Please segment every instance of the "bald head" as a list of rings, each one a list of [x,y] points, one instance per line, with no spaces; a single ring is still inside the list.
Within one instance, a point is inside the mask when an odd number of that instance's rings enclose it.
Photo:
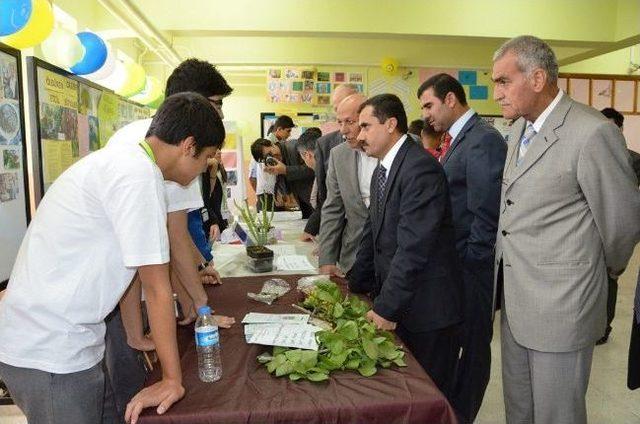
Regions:
[[[356,93],[347,97],[338,105],[336,113],[337,119],[340,126],[340,131],[350,146],[355,149],[361,148],[361,146],[357,139],[360,130],[358,123],[359,109],[362,104],[366,101],[366,97],[360,93]]]
[[[332,97],[332,104],[335,112],[339,104],[347,97],[356,93],[357,93],[356,85],[351,84],[342,84],[335,88]]]

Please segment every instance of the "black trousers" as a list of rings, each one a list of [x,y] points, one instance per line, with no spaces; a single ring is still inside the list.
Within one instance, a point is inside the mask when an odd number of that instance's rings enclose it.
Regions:
[[[612,329],[611,324],[615,316],[615,311],[617,298],[618,286],[618,280],[608,277],[608,287],[607,310],[607,326],[605,336],[608,336]]]
[[[461,423],[473,423],[481,406],[490,377],[491,355],[490,345],[493,333],[492,317],[493,283],[493,273],[489,266],[483,268],[465,269],[464,273],[465,293],[465,321],[462,327],[461,336],[461,345],[462,349],[457,368],[457,372],[451,402],[458,415]]]
[[[459,348],[459,337],[460,325],[457,324],[436,330],[423,332],[411,332],[399,323],[396,333],[411,352],[442,393],[449,399],[451,394],[454,380]]]
[[[635,318],[635,312],[632,317],[632,322],[630,343],[628,361],[628,372],[627,385],[629,389],[634,390],[640,387],[640,324],[638,324]]]

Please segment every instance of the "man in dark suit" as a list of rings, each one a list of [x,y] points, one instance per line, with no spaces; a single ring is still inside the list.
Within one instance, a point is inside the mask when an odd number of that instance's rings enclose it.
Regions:
[[[361,243],[351,273],[349,287],[353,292],[368,293],[374,298],[373,309],[366,315],[378,328],[395,331],[443,393],[448,396],[451,392],[458,352],[458,331],[462,318],[462,281],[457,269],[457,258],[448,187],[444,171],[437,161],[420,146],[408,139],[406,114],[400,98],[391,94],[383,94],[371,98],[360,106],[359,124],[362,130],[359,135],[367,155],[380,159],[380,164],[372,176],[369,216],[365,222]]]
[[[461,84],[453,77],[445,73],[435,75],[427,80],[419,87],[418,94],[424,119],[437,131],[444,132],[444,144],[448,145],[447,152],[441,159],[449,185],[456,238],[456,246],[462,269],[465,297],[464,295],[465,323],[463,328],[461,344],[463,348],[458,367],[452,403],[462,421],[472,423],[479,411],[490,376],[492,325],[493,275],[494,248],[498,223],[501,182],[507,146],[499,132],[467,105],[465,92]]]
[[[296,143],[292,142],[283,142],[279,141],[273,144],[268,140],[264,139],[257,139],[251,146],[251,153],[256,162],[264,161],[267,156],[273,157],[276,163],[270,167],[265,163],[264,171],[271,174],[276,175],[279,180],[283,182],[287,192],[293,194],[300,207],[303,219],[308,219],[314,210],[310,202],[310,197],[314,179],[314,171],[307,167],[297,151]]]
[[[329,155],[332,148],[345,141],[340,131],[336,130],[320,137],[317,141],[315,153],[315,163],[316,161],[315,173],[317,192],[317,200],[316,209],[310,217],[306,225],[301,240],[306,241],[311,240],[318,235],[320,227],[322,206],[327,196],[326,183],[326,179],[329,161]],[[345,98],[357,93],[356,85],[350,84],[342,84],[335,89],[331,99],[334,112],[336,112],[339,105]]]

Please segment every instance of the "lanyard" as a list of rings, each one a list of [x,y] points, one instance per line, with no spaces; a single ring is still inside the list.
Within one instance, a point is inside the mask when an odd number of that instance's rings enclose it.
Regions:
[[[155,165],[156,159],[154,154],[153,151],[145,139],[143,141],[139,143],[140,146],[145,152]]]

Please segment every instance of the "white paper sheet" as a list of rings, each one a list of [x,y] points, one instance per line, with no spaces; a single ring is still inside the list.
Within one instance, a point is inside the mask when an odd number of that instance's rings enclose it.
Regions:
[[[315,267],[311,264],[306,256],[302,255],[282,255],[275,258],[274,262],[276,266],[279,271],[296,271],[311,270],[315,270]]]
[[[246,314],[242,321],[243,324],[265,324],[269,323],[276,324],[306,324],[310,316],[309,314],[279,314],[261,313],[251,312]]]
[[[315,333],[323,329],[309,324],[247,324],[245,327],[245,337],[248,344],[256,344],[314,350],[318,350],[318,345],[315,339]]]

